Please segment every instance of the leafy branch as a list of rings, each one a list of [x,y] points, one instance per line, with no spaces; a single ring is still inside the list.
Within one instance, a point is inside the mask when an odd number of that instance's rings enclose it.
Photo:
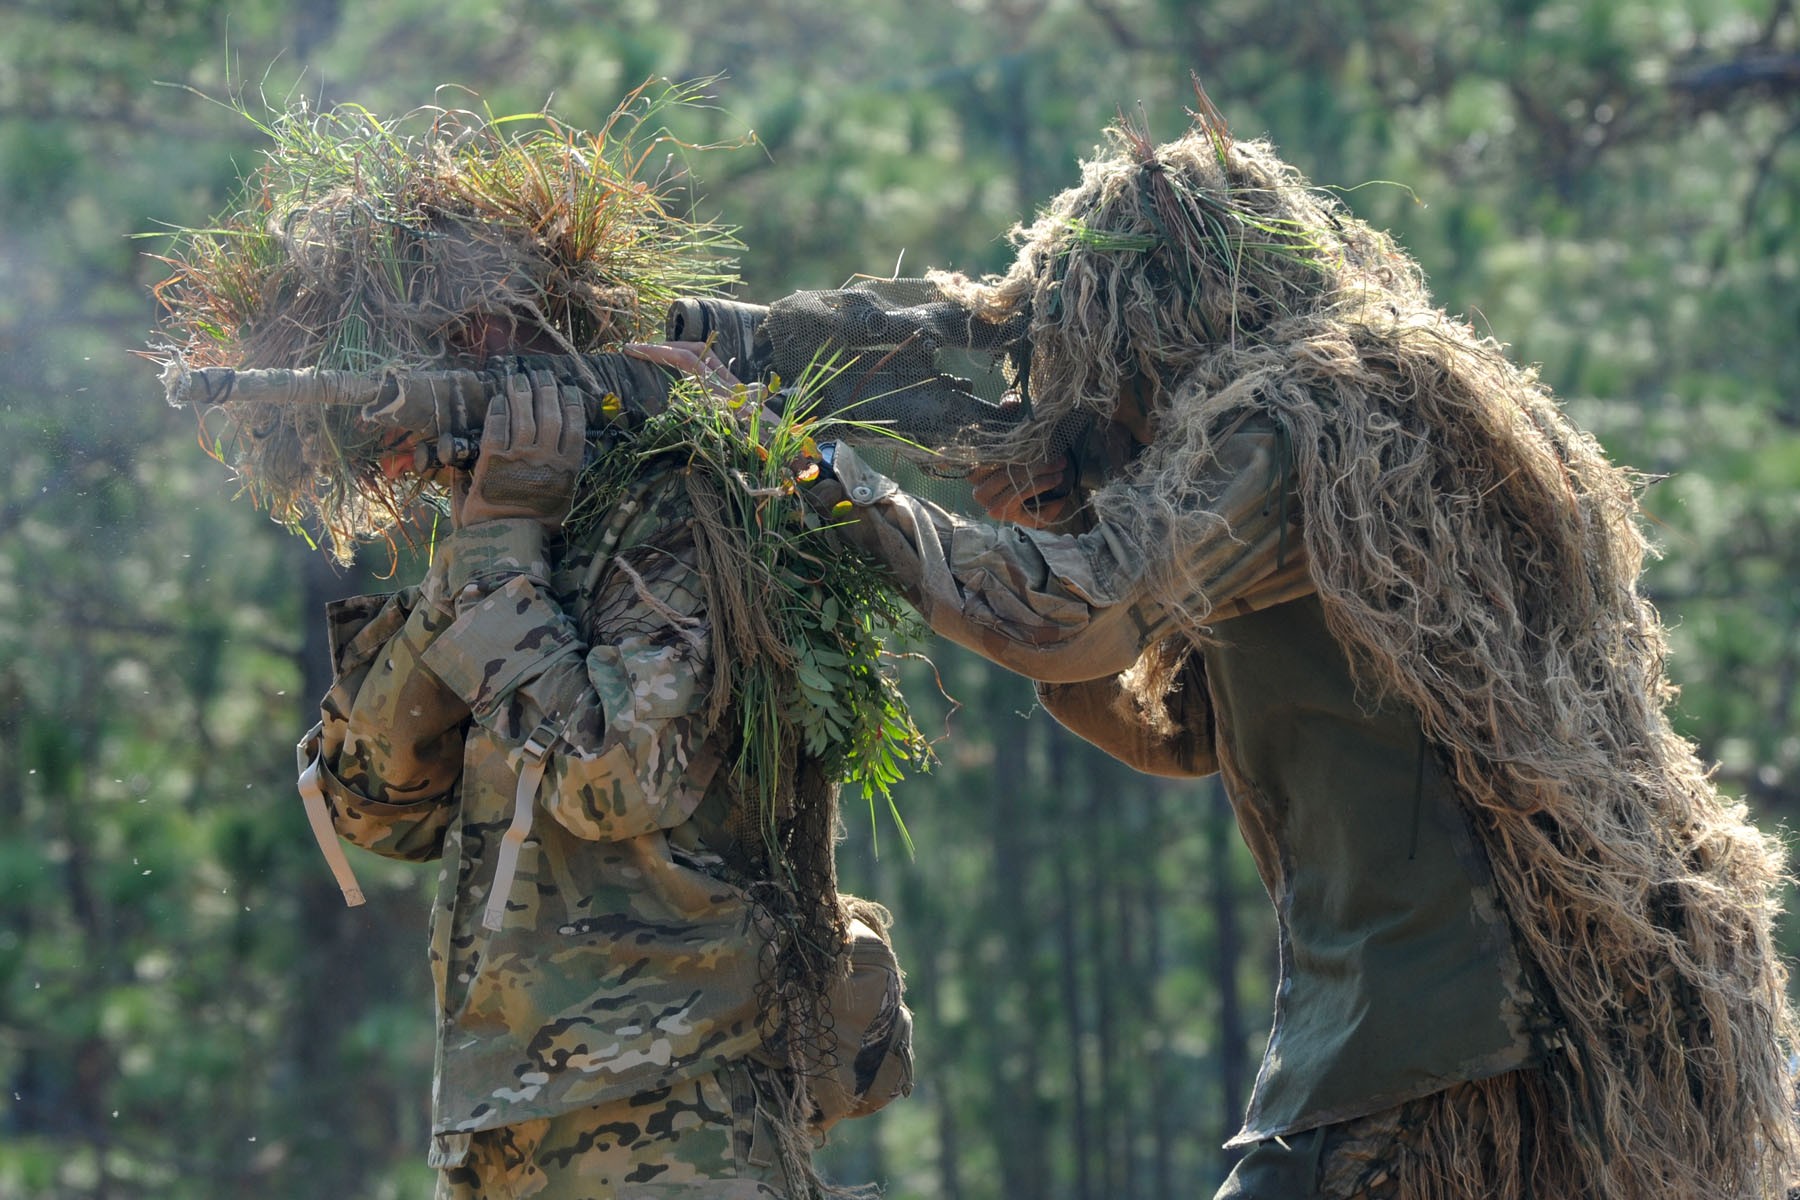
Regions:
[[[883,803],[909,853],[913,845],[891,790],[909,770],[927,770],[933,757],[900,692],[888,645],[916,633],[916,622],[881,568],[831,530],[843,513],[822,513],[807,494],[820,478],[818,439],[872,426],[842,417],[816,417],[810,398],[841,369],[820,363],[794,386],[779,417],[763,410],[744,387],[722,401],[688,380],[674,386],[667,408],[627,434],[588,470],[569,524],[576,536],[594,528],[656,461],[682,463],[693,486],[709,487],[719,500],[716,512],[695,514],[712,537],[728,539],[737,582],[755,611],[733,620],[730,605],[713,604],[715,648],[721,674],[729,679],[737,739],[736,773],[759,804],[765,829],[771,830],[784,803],[793,796],[801,755],[833,783],[855,785],[871,811]],[[715,577],[708,588],[727,586]]]

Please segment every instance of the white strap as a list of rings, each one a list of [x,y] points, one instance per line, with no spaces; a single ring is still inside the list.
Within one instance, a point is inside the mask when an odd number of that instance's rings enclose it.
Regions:
[[[331,870],[348,906],[355,907],[365,904],[365,898],[333,826],[323,789],[319,781],[320,761],[319,748],[322,725],[316,725],[296,746],[298,776],[297,785],[312,832]]]
[[[522,758],[511,823],[501,840],[493,885],[481,924],[490,931],[499,931],[503,926],[506,907],[515,881],[522,846],[530,832],[533,820],[535,795],[546,771],[548,753],[558,731],[546,721],[531,733],[519,750]]]

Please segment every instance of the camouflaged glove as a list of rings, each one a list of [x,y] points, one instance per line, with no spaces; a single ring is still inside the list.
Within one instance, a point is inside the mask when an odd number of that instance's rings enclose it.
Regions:
[[[472,470],[458,481],[464,486],[452,510],[453,525],[459,528],[496,519],[532,519],[552,530],[560,525],[572,507],[575,486],[582,464],[586,423],[585,400],[579,388],[559,381],[549,370],[507,374],[503,391],[490,400],[477,461]]]

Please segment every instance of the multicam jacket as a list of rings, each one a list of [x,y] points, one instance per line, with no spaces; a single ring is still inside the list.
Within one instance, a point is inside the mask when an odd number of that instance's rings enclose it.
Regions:
[[[1274,427],[1248,424],[1225,442],[1203,486],[1217,520],[1213,537],[1166,551],[1153,536],[1096,519],[1080,533],[968,522],[907,494],[840,445],[833,468],[859,516],[849,535],[885,562],[932,629],[1039,683],[1039,696],[1058,721],[1136,768],[1169,776],[1220,773],[1278,918],[1280,962],[1274,1028],[1237,1145],[1378,1112],[1460,1082],[1528,1066],[1552,1037],[1529,990],[1489,870],[1446,772],[1412,708],[1361,691],[1314,595],[1291,505],[1281,503],[1282,455]],[[1118,678],[1152,642],[1183,632],[1182,616],[1152,598],[1150,547],[1177,560],[1153,564],[1185,582],[1209,616],[1172,702],[1174,729],[1144,719]],[[1115,447],[1097,482],[1130,487]]]
[[[574,544],[553,555],[535,521],[493,521],[451,533],[421,586],[394,595],[343,600],[329,611],[335,680],[323,704],[318,776],[340,835],[377,853],[407,860],[443,859],[431,924],[430,957],[438,1009],[433,1162],[442,1167],[461,1161],[469,1132],[551,1115],[667,1086],[751,1054],[763,1043],[756,988],[766,941],[742,891],[719,877],[731,811],[719,746],[706,736],[699,716],[710,677],[709,630],[680,481],[672,471],[652,474],[601,528],[617,538],[614,553]],[[516,876],[484,926],[504,834],[513,823],[521,773],[535,766],[544,774],[535,791],[537,819],[519,848]]]

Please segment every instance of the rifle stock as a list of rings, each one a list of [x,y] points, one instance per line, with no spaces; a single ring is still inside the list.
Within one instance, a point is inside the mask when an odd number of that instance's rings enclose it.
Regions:
[[[466,467],[474,461],[488,404],[508,370],[550,370],[561,383],[579,386],[586,396],[590,428],[652,414],[664,407],[674,372],[619,352],[585,355],[535,355],[489,359],[478,368],[446,369],[387,368],[369,372],[322,369],[280,369],[190,368],[177,359],[167,363],[161,379],[170,405],[201,410],[232,404],[353,408],[360,420],[376,428],[403,431],[419,438],[419,470],[445,466]],[[748,381],[766,369],[766,345],[760,357],[754,342],[766,308],[715,299],[682,299],[672,304],[665,326],[669,340],[710,341],[717,355]]]

